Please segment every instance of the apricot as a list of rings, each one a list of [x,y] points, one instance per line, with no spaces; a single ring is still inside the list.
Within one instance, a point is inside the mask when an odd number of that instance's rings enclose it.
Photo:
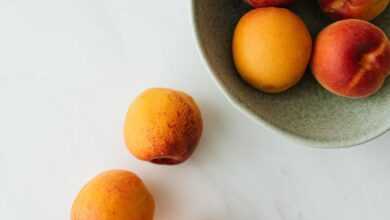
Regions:
[[[390,71],[390,44],[388,38],[381,29],[370,23],[362,20],[352,19],[346,19],[332,24],[321,31],[316,40],[312,62],[312,72],[320,84],[331,92],[340,96],[355,98],[366,97],[372,95],[381,88]]]
[[[71,212],[71,219],[74,220],[152,220],[154,216],[155,204],[153,198],[140,178],[133,173],[128,171],[118,170],[112,170],[103,173],[94,178],[85,185],[79,193],[73,204]]]
[[[251,6],[256,8],[261,7],[278,6],[286,6],[294,2],[296,0],[243,0],[246,2],[251,5]]]
[[[352,18],[368,20],[372,20],[384,11],[389,4],[390,0],[320,0],[320,6],[324,12],[332,18],[337,20],[342,19]]]
[[[140,94],[130,106],[127,113],[124,131],[125,141],[130,152],[139,159],[158,164],[172,165],[181,163],[185,161],[191,156],[197,145],[201,136],[203,125],[200,111],[192,97],[182,92],[170,89],[160,88],[154,88],[147,90]]]
[[[303,21],[296,15],[287,9],[271,7],[252,9],[241,18],[236,27],[234,32],[233,43],[233,56],[236,68],[238,72],[244,80],[254,87],[265,92],[272,93],[276,93],[284,91],[298,83],[305,71],[311,55],[312,41],[309,31]]]

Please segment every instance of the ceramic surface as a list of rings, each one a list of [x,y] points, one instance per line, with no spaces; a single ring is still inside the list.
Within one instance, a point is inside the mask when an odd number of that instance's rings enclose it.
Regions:
[[[235,25],[240,17],[250,8],[239,0],[193,0],[193,15],[195,30],[203,56],[212,74],[223,91],[228,97],[230,101],[242,111],[262,124],[293,140],[302,142],[309,146],[328,148],[352,146],[366,142],[386,132],[390,127],[390,79],[386,81],[384,86],[376,95],[366,99],[354,100],[336,96],[328,92],[317,83],[308,69],[302,81],[296,86],[281,94],[266,94],[256,90],[248,85],[238,76],[232,60],[231,47],[232,36]],[[317,33],[332,21],[321,12],[315,0],[298,0],[290,9],[297,13],[305,22],[308,26],[314,39]],[[372,22],[380,27],[389,35],[390,31],[390,6],[383,13]]]

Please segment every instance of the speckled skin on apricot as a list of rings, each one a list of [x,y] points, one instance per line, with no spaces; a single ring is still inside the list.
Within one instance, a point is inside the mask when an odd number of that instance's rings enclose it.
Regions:
[[[237,70],[243,79],[256,88],[269,93],[276,93],[284,91],[293,86],[300,80],[304,73],[309,62],[311,53],[312,41],[310,34],[303,21],[296,15],[287,9],[270,7],[251,10],[242,17],[235,28],[232,46],[234,62]]]
[[[380,89],[386,77],[390,70],[390,44],[384,32],[377,27],[365,21],[354,19],[347,19],[332,24],[323,30],[316,39],[312,61],[312,68],[314,75],[321,85],[337,95],[357,98],[370,96]]]
[[[121,170],[111,170],[101,174],[89,181],[79,193],[72,206],[71,220],[153,220],[155,207],[154,199],[147,189],[142,180],[133,173]]]
[[[320,0],[320,6],[324,12],[328,14],[332,18],[338,20],[340,19],[353,18],[368,20],[372,20],[384,11],[389,4],[390,0]]]
[[[156,88],[149,89],[140,94],[130,106],[126,118],[124,131],[126,144],[133,155],[142,160],[160,164],[175,164],[183,162],[189,158],[193,152],[201,136],[203,126],[200,112],[194,100],[188,95],[184,93],[170,89]]]

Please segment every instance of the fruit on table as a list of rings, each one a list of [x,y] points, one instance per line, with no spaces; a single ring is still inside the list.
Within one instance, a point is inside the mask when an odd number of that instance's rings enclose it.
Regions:
[[[277,6],[285,6],[290,4],[294,2],[296,0],[243,0],[252,6],[253,7],[260,7]]]
[[[195,149],[200,139],[203,127],[201,113],[192,97],[182,92],[170,89],[160,88],[153,88],[147,90],[140,94],[130,106],[126,118],[124,132],[126,144],[131,153],[139,159],[158,164],[171,165],[182,163],[190,157]]]
[[[382,30],[374,25],[366,21],[354,19],[346,19],[332,24],[321,31],[316,40],[313,54],[312,65],[312,70],[315,77],[321,85],[333,93],[342,96],[354,98],[366,97],[371,95],[381,88],[390,71],[390,44],[388,38]]]
[[[154,216],[155,203],[153,198],[145,186],[141,179],[134,174],[128,171],[118,170],[112,170],[103,173],[92,179],[79,193],[72,206],[71,216],[71,220],[152,220]]]
[[[384,11],[389,4],[390,0],[320,0],[320,5],[323,11],[331,17],[331,18],[336,19],[356,18],[358,19],[371,20],[378,16],[378,15]]]
[[[276,93],[284,91],[293,86],[300,80],[304,73],[308,64],[311,55],[312,41],[309,31],[303,21],[296,15],[287,9],[271,7],[265,7],[251,10],[241,18],[236,27],[234,32],[233,43],[233,56],[237,71],[245,81],[254,87],[265,92],[272,93]]]

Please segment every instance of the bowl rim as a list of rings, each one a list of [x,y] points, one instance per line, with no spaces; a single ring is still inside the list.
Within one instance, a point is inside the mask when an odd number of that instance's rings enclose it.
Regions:
[[[258,124],[267,129],[272,131],[276,134],[292,141],[298,144],[302,144],[309,147],[329,149],[336,148],[346,148],[361,145],[369,142],[381,136],[390,131],[390,127],[378,131],[366,136],[362,136],[362,137],[358,139],[348,140],[336,140],[332,141],[324,140],[319,140],[307,137],[297,134],[291,132],[272,124],[256,114],[231,93],[221,80],[216,74],[207,57],[206,53],[206,49],[202,43],[198,23],[197,21],[198,17],[196,6],[196,0],[191,0],[191,24],[193,31],[192,30],[197,45],[196,47],[202,63],[206,68],[206,70],[210,73],[211,77],[219,89],[233,106],[241,112],[247,117],[254,121]]]

